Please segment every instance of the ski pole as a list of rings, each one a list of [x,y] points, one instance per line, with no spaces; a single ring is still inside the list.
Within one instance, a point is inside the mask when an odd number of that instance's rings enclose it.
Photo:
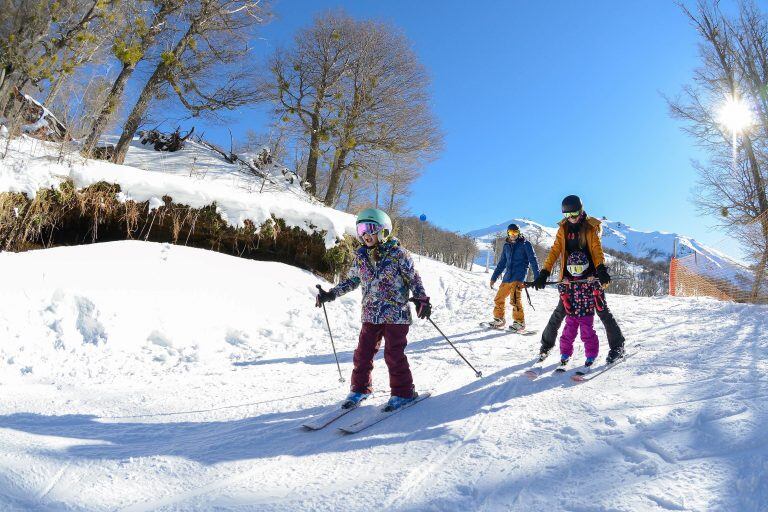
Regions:
[[[472,365],[461,353],[457,348],[450,340],[440,329],[434,322],[431,318],[428,318],[429,321],[438,331],[445,339],[458,354],[470,368],[474,371],[477,378],[481,378],[483,373],[475,369]]]
[[[526,294],[527,300],[529,304],[529,305],[535,312],[535,307],[533,306],[532,301],[530,295],[528,291],[528,287],[527,286],[523,286],[523,288]]]
[[[338,358],[336,351],[334,342],[329,322],[326,308],[324,303],[322,303],[322,306],[324,313],[329,334],[339,374],[339,382],[346,382],[342,375]],[[315,285],[320,290],[322,290],[321,285]]]
[[[475,369],[472,365],[461,353],[457,348],[450,340],[440,329],[434,322],[430,317],[426,317],[429,321],[458,354],[470,368],[474,371],[477,378],[482,377],[482,372]],[[415,303],[413,304],[417,304],[417,300],[413,298],[408,300]]]

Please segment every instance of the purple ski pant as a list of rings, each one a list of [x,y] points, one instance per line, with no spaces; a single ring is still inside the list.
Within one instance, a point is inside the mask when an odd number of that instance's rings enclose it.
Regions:
[[[561,354],[569,357],[573,354],[573,344],[579,331],[585,348],[585,356],[589,358],[597,358],[599,350],[599,341],[593,325],[595,314],[581,317],[571,316],[566,316],[565,326],[560,339],[560,350]]]
[[[373,360],[380,347],[382,338],[385,340],[384,358],[389,371],[391,395],[407,398],[412,397],[414,389],[412,376],[407,358],[404,352],[407,342],[407,334],[410,326],[406,324],[383,324],[363,323],[359,338],[359,342],[353,357],[354,368],[352,373],[351,388],[353,392],[369,393],[373,392],[372,381]]]

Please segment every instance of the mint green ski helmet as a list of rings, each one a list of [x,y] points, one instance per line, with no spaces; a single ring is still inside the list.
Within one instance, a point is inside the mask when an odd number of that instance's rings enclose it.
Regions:
[[[358,214],[356,224],[365,223],[375,223],[382,227],[379,236],[379,240],[386,241],[391,235],[393,227],[392,226],[392,222],[389,216],[384,211],[373,208],[369,208],[362,211]]]

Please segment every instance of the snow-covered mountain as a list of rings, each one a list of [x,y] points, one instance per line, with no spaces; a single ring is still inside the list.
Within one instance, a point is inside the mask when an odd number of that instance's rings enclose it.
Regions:
[[[328,304],[328,314],[346,383],[340,383],[322,311],[314,307],[316,276],[285,264],[255,261],[182,246],[130,241],[0,254],[0,333],[0,511],[324,511],[611,510],[648,512],[666,510],[762,512],[768,500],[768,449],[764,433],[768,415],[768,307],[689,298],[610,296],[611,307],[626,336],[629,358],[591,382],[575,385],[566,376],[547,374],[532,382],[522,375],[537,354],[539,339],[479,329],[477,323],[491,314],[493,292],[485,276],[416,257],[416,265],[434,302],[433,319],[484,376],[479,380],[429,323],[418,320],[411,328],[407,352],[418,389],[431,389],[433,397],[357,435],[343,436],[331,426],[315,433],[301,430],[301,423],[337,404],[347,391],[360,322],[360,290]],[[526,306],[527,325],[541,329],[558,299],[555,289],[532,293],[535,311]],[[381,352],[374,371],[375,405],[386,401],[388,377]],[[597,322],[603,360],[606,334]],[[576,360],[584,357],[578,342]]]

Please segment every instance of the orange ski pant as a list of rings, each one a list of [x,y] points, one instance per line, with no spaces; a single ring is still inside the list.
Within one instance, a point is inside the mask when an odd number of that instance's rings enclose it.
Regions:
[[[507,283],[501,283],[499,287],[498,291],[494,300],[495,305],[493,314],[494,318],[505,318],[505,300],[509,295],[512,308],[513,320],[523,323],[525,320],[521,295],[524,286],[522,282],[518,281]]]

